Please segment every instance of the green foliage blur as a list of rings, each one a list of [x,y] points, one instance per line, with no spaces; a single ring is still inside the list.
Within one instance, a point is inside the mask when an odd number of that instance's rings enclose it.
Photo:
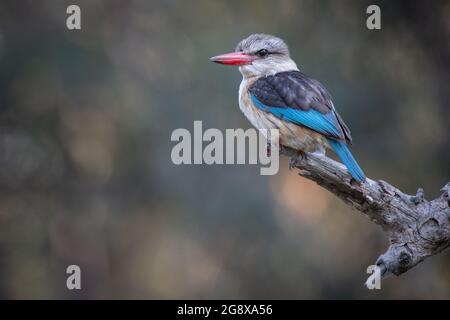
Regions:
[[[337,108],[351,129],[354,140],[352,151],[369,177],[388,181],[409,194],[424,186],[426,197],[431,200],[450,179],[450,3],[446,1],[376,1],[381,8],[382,30],[366,29],[366,9],[371,1],[255,1],[142,1],[96,0],[61,1],[1,0],[0,5],[0,298],[19,299],[137,298],[142,299],[187,298],[264,298],[309,299],[450,298],[450,252],[432,257],[404,275],[383,281],[381,290],[365,290],[366,270],[389,245],[378,227],[322,189],[287,170],[287,159],[283,159],[281,172],[275,176],[260,176],[258,165],[175,166],[170,160],[172,130],[180,127],[192,130],[193,120],[202,120],[204,128],[250,128],[250,124],[239,111],[236,97],[241,77],[236,69],[212,64],[207,58],[233,50],[237,42],[252,33],[262,32],[284,37],[300,69],[322,82],[332,94]],[[66,6],[75,3],[82,8],[82,30],[69,32],[66,27]],[[69,291],[66,287],[66,268],[73,263],[82,269],[82,291]]]

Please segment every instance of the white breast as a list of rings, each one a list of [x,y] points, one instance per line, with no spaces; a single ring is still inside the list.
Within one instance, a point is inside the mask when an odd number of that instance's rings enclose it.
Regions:
[[[253,103],[249,94],[248,90],[249,86],[255,81],[250,81],[243,79],[240,85],[239,92],[239,105],[241,110],[255,128],[260,129],[280,129],[268,116],[265,112],[256,108]],[[275,119],[277,123],[279,119]]]
[[[240,84],[239,93],[239,105],[241,110],[255,128],[268,130],[273,129],[279,129],[280,137],[280,143],[295,149],[310,152],[317,151],[319,143],[321,145],[327,146],[326,138],[314,131],[309,129],[286,121],[282,121],[271,114],[263,111],[254,106],[253,102],[247,89],[252,85],[255,80],[248,80],[244,78]]]

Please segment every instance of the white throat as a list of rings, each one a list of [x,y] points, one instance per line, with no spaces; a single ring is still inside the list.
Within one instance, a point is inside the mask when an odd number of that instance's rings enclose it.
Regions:
[[[253,78],[257,78],[265,76],[273,75],[280,72],[291,71],[297,71],[299,70],[296,64],[291,58],[282,60],[278,59],[271,59],[255,61],[251,64],[239,67],[239,70],[243,76],[244,80],[248,80]]]

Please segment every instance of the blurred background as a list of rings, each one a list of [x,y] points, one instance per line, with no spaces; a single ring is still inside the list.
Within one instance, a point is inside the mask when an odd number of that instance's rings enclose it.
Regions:
[[[208,57],[233,50],[238,41],[252,33],[263,32],[284,37],[301,70],[321,81],[332,94],[337,108],[353,132],[353,152],[369,177],[388,181],[409,194],[422,186],[429,201],[440,194],[439,189],[450,180],[450,105],[450,3],[446,1],[376,1],[381,8],[382,30],[373,31],[366,29],[366,8],[372,1],[188,1],[80,1],[0,1],[0,298],[25,299],[125,298],[150,299],[182,298],[303,299],[450,298],[450,256],[448,251],[427,260],[402,276],[383,281],[381,290],[365,290],[366,270],[389,245],[379,227],[323,189],[287,170],[287,159],[283,159],[281,172],[274,176],[261,176],[257,165],[174,165],[171,161],[171,132],[177,128],[193,129],[193,120],[203,120],[203,128],[250,128],[250,124],[238,109],[237,92],[241,77],[237,70],[209,63]],[[82,291],[69,291],[66,287],[66,268],[73,263],[82,269]],[[81,8],[82,31],[66,30],[67,5],[77,3]]]

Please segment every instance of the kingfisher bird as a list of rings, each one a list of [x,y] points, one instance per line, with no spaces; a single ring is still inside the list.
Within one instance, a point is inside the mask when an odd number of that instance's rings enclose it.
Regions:
[[[350,130],[334,107],[331,96],[321,83],[300,72],[295,62],[291,59],[288,47],[282,39],[271,35],[263,34],[252,34],[238,43],[235,52],[215,56],[209,59],[217,63],[233,66],[238,66],[243,78],[239,90],[239,105],[241,110],[255,128],[268,130],[273,129],[279,129],[279,143],[295,150],[305,156],[307,151],[324,155],[327,148],[333,149],[348,169],[351,175],[357,182],[365,181],[365,175],[355,160],[348,147],[352,142]]]

